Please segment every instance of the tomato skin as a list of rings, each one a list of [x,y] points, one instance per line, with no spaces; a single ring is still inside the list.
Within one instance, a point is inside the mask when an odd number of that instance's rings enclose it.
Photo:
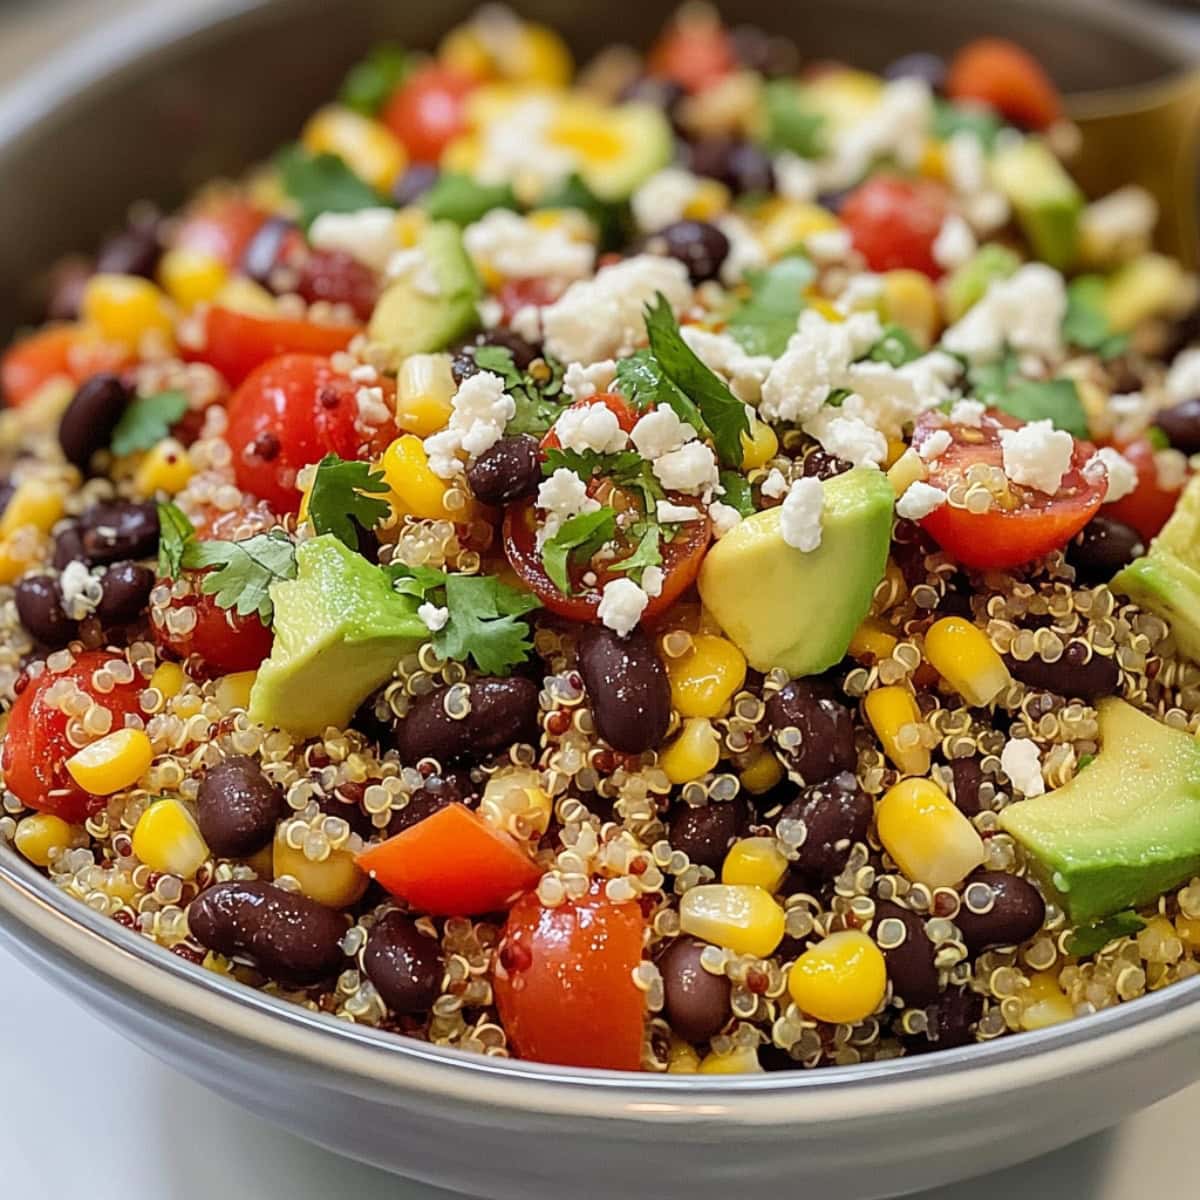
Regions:
[[[381,113],[381,119],[404,144],[411,159],[416,162],[436,164],[447,144],[466,130],[465,98],[476,87],[476,80],[465,74],[433,63],[414,72],[395,91]]]
[[[617,393],[595,393],[574,401],[569,407],[573,409],[587,408],[597,404],[604,404],[617,418],[619,426],[626,434],[631,433],[639,418],[638,414],[633,411],[624,397]],[[561,449],[561,443],[555,430],[551,428],[543,438],[541,444],[542,449]]]
[[[563,289],[560,282],[547,279],[535,277],[505,281],[501,286],[496,297],[502,309],[502,324],[509,325],[521,309],[531,306],[538,308],[544,307],[554,302],[561,294]]]
[[[64,672],[43,671],[20,692],[11,708],[0,761],[7,787],[28,807],[59,816],[70,823],[79,823],[105,806],[108,798],[87,793],[76,784],[66,768],[66,762],[77,750],[67,739],[68,716],[45,698],[45,693],[56,680],[72,679],[86,694],[112,711],[112,730],[123,728],[127,715],[140,714],[139,697],[145,683],[137,677],[129,684],[118,684],[108,693],[99,693],[91,682],[91,675],[106,662],[123,656],[111,651],[93,650],[76,653],[74,664]]]
[[[510,909],[493,981],[497,1005],[510,1044],[523,1059],[569,1066],[635,1071],[641,1068],[645,1002],[631,975],[642,958],[644,918],[637,902],[609,902],[597,884],[586,898],[547,909],[533,893],[524,896]]]
[[[193,577],[194,585],[192,594],[171,600],[166,612],[188,608],[196,613],[196,624],[185,634],[172,633],[162,619],[166,615],[156,612],[151,616],[155,642],[183,660],[195,654],[200,657],[212,675],[257,669],[270,653],[273,635],[256,614],[242,617],[231,609],[227,610],[220,607],[213,596],[200,591],[200,579],[203,573],[196,573]]]
[[[27,402],[51,379],[62,376],[78,383],[93,374],[105,371],[116,371],[129,364],[130,356],[126,348],[100,340],[79,325],[67,324],[47,327],[15,343],[0,359],[0,394],[7,406],[18,407]]]
[[[188,350],[186,357],[193,361],[203,361],[214,367],[232,387],[237,387],[255,368],[273,358],[290,353],[298,353],[328,356],[345,349],[362,328],[356,324],[319,324],[305,320],[259,317],[214,305],[205,315],[205,342],[203,348]]]
[[[950,65],[946,85],[947,94],[954,100],[971,100],[989,105],[1015,124],[1035,130],[1044,129],[1062,116],[1062,98],[1039,62],[1019,45],[1002,38],[984,38],[970,43],[961,49]]]
[[[719,82],[737,68],[737,55],[730,35],[718,22],[705,19],[676,21],[666,29],[649,53],[647,65],[650,75],[674,81],[690,93],[697,93]]]
[[[1087,477],[1082,469],[1093,454],[1093,446],[1076,439],[1071,468],[1064,477],[1058,494],[1052,497],[1024,488],[1021,506],[1007,511],[995,506],[979,515],[946,503],[919,521],[922,527],[949,554],[963,565],[979,569],[1006,569],[1030,562],[1066,545],[1100,508],[1107,483],[1105,476]],[[929,465],[929,483],[946,492],[974,463],[1002,466],[1000,430],[1020,428],[1021,422],[1001,412],[988,409],[982,430],[944,424],[938,414],[927,414],[918,421],[912,443],[918,449],[932,432],[943,427],[956,440]]]
[[[332,452],[344,459],[376,458],[398,434],[390,419],[374,429],[368,438],[358,429],[356,392],[362,386],[335,372],[327,358],[309,354],[286,354],[261,364],[245,380],[230,399],[226,438],[233,452],[234,473],[239,487],[266,501],[278,513],[298,512],[302,498],[294,483],[300,469]],[[390,380],[380,379],[385,403],[391,410],[394,385]]]
[[[1173,512],[1183,488],[1167,489],[1160,487],[1154,458],[1155,450],[1151,442],[1144,436],[1117,447],[1121,453],[1135,468],[1139,480],[1134,491],[1105,507],[1104,514],[1135,528],[1146,542],[1159,533]]]
[[[230,268],[238,266],[247,247],[267,218],[267,214],[243,200],[228,195],[203,203],[182,220],[172,241],[172,247],[190,250],[216,258]]]
[[[904,268],[920,271],[931,278],[939,278],[944,271],[934,257],[933,246],[950,208],[944,187],[926,180],[906,180],[895,176],[879,175],[862,184],[847,197],[839,214],[841,220],[850,231],[855,248],[863,254],[872,270],[879,272]]]
[[[357,856],[357,864],[376,879],[387,891],[405,900],[414,910],[438,916],[468,916],[504,910],[516,895],[534,886],[543,872],[513,837],[496,829],[463,804],[453,803]]]

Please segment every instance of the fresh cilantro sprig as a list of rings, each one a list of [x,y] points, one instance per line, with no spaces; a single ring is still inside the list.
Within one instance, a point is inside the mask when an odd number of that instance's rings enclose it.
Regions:
[[[292,145],[281,150],[275,161],[283,190],[298,206],[300,223],[306,228],[324,212],[347,213],[388,203],[339,157],[329,153],[313,155],[300,146]]]
[[[339,99],[342,104],[372,118],[381,110],[395,89],[408,75],[412,66],[412,59],[406,50],[396,44],[384,43],[374,47],[365,59],[350,69],[339,91]]]
[[[593,450],[578,451],[558,448],[546,448],[541,470],[546,477],[553,475],[556,470],[567,469],[586,482],[597,476],[615,478],[637,473],[644,460],[634,451],[624,451],[613,453],[605,453]]]
[[[1129,336],[1114,332],[1104,307],[1105,282],[1099,275],[1083,275],[1072,281],[1067,288],[1068,307],[1062,326],[1062,337],[1067,344],[1097,353],[1102,359],[1110,359],[1123,353],[1129,344]]]
[[[565,596],[571,594],[569,567],[571,563],[587,561],[603,546],[616,536],[616,511],[606,506],[592,512],[578,514],[566,520],[551,538],[545,540],[541,551],[543,566],[548,577]]]
[[[609,565],[608,570],[627,574],[640,584],[646,568],[661,566],[663,561],[661,549],[663,530],[656,520],[648,519],[635,525],[631,531],[632,535],[637,538],[637,544],[632,554],[620,561]]]
[[[752,490],[749,480],[737,471],[723,469],[720,473],[720,484],[724,490],[721,501],[737,510],[742,517],[751,516],[755,510]]]
[[[815,276],[815,268],[808,258],[798,254],[788,256],[764,270],[750,272],[746,275],[751,294],[732,311],[728,321],[728,331],[749,354],[777,357],[783,354],[805,304],[803,293]]]
[[[325,456],[318,465],[308,497],[308,516],[318,534],[331,533],[352,550],[360,549],[360,531],[370,532],[391,511],[388,502],[374,497],[390,490],[381,473],[373,472],[369,464],[358,461],[347,461],[332,453]]]
[[[184,391],[168,390],[148,396],[135,397],[126,407],[113,432],[111,443],[112,452],[117,455],[124,455],[151,448],[169,434],[172,425],[182,417],[188,408],[188,400]]]
[[[938,98],[934,103],[933,136],[939,140],[947,141],[956,134],[965,132],[977,138],[985,150],[990,152],[1003,124],[993,111],[983,107],[962,105]]]
[[[701,436],[708,432],[699,408],[668,378],[661,365],[649,349],[643,348],[617,362],[613,387],[630,401],[639,411],[665,404],[674,410],[680,420],[691,425]]]
[[[194,527],[189,519],[173,502],[160,502],[157,506],[159,525],[159,548],[157,570],[159,576],[166,579],[177,579],[183,568],[184,551],[195,536]]]
[[[423,197],[421,203],[432,220],[449,220],[462,227],[475,222],[494,209],[503,208],[519,211],[519,205],[511,185],[507,183],[491,185],[478,182],[468,174],[448,172],[441,174],[433,186]]]
[[[511,350],[502,346],[482,345],[474,350],[475,363],[481,369],[495,373],[503,379],[506,391],[515,401],[515,413],[506,426],[505,432],[510,435],[527,434],[539,437],[548,431],[569,402],[562,389],[563,365],[549,358],[534,361],[529,370],[522,371],[515,364]]]
[[[1067,946],[1068,952],[1078,957],[1085,957],[1095,954],[1112,940],[1139,932],[1146,924],[1135,911],[1127,910],[1113,915],[1105,920],[1077,929],[1071,936]]]
[[[1088,437],[1087,418],[1074,381],[1069,379],[1033,380],[1024,378],[1019,374],[1017,358],[1011,351],[995,362],[970,368],[968,377],[973,393],[987,405],[998,408],[1026,422],[1047,419],[1051,420],[1055,428],[1064,430],[1079,438]]]

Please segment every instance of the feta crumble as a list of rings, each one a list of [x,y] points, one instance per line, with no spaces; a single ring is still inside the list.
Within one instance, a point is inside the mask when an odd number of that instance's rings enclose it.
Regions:
[[[1102,472],[1107,479],[1104,503],[1112,503],[1129,494],[1136,489],[1138,481],[1136,469],[1127,459],[1116,450],[1110,447],[1104,447],[1095,453],[1084,467],[1084,474],[1094,479]]]
[[[388,421],[393,414],[384,400],[383,389],[379,386],[361,386],[356,391],[355,395],[357,422],[372,428],[376,428]]]
[[[778,468],[772,468],[761,486],[761,491],[764,496],[775,499],[781,498],[788,492],[789,482]]]
[[[77,560],[69,563],[61,572],[59,581],[63,599],[62,607],[67,616],[73,620],[82,620],[95,611],[102,597],[102,586],[100,578],[93,575],[89,569],[83,562]]]
[[[580,363],[569,363],[563,377],[563,392],[574,400],[584,399],[599,392],[606,391],[615,377],[616,363],[610,359],[585,366]]]
[[[817,172],[811,162],[789,151],[783,151],[775,156],[773,163],[777,192],[785,199],[802,203],[810,203],[816,199],[819,191]]]
[[[648,566],[643,570],[640,587],[651,598],[661,595],[665,578],[665,574],[662,568],[658,566]]]
[[[637,625],[649,601],[648,593],[631,579],[621,578],[612,580],[605,584],[598,608],[598,615],[603,624],[623,637],[627,636]]]
[[[746,403],[757,404],[761,396],[763,383],[774,362],[768,355],[749,355],[731,335],[714,333],[694,325],[681,326],[681,337],[708,368],[725,380],[736,397]]]
[[[701,185],[701,180],[689,170],[670,165],[650,176],[631,196],[631,207],[638,229],[646,233],[655,233],[684,218]]]
[[[1052,422],[1048,419],[1029,423],[1015,430],[1005,429],[1000,431],[1004,471],[1010,480],[1050,495],[1057,493],[1063,477],[1070,468],[1074,447],[1074,438],[1065,431],[1054,429]]]
[[[1014,738],[1007,742],[1000,756],[1001,769],[1016,789],[1026,797],[1035,797],[1045,793],[1045,785],[1041,767],[1039,750],[1035,742],[1026,738]]]
[[[729,288],[741,282],[747,272],[764,267],[767,261],[766,251],[747,222],[735,214],[726,214],[715,220],[716,227],[728,238],[730,249],[720,269],[720,281]]]
[[[621,428],[616,414],[603,403],[596,403],[577,408],[567,408],[558,418],[553,428],[563,448],[571,451],[582,452],[615,453],[624,449],[628,442],[628,435]]]
[[[952,270],[966,263],[974,254],[977,248],[976,238],[970,227],[962,217],[956,214],[951,214],[946,217],[932,246],[932,254],[937,264],[947,270]]]
[[[449,621],[449,612],[448,607],[435,605],[430,602],[424,602],[417,607],[417,616],[431,633],[436,633],[443,629]]]
[[[1167,448],[1156,452],[1154,456],[1154,463],[1158,487],[1163,490],[1172,491],[1182,488],[1187,481],[1188,458],[1179,450]]]
[[[855,466],[877,466],[886,458],[888,449],[886,436],[860,418],[842,415],[838,408],[825,408],[804,424],[804,430],[818,441],[825,451]]]
[[[804,552],[811,552],[819,547],[821,540],[821,517],[824,500],[824,490],[821,481],[813,477],[806,477],[793,482],[781,507],[780,528],[784,541],[790,546]]]
[[[719,501],[714,501],[709,508],[709,517],[711,521],[715,538],[720,539],[737,527],[743,519],[741,513],[734,507]]]
[[[311,245],[320,250],[342,252],[376,271],[384,271],[397,250],[396,227],[396,209],[381,207],[371,207],[348,213],[326,212],[320,214],[311,225],[308,236]]]
[[[852,248],[852,240],[849,231],[844,228],[821,230],[813,233],[804,239],[804,247],[813,260],[820,264],[830,264],[842,262],[848,257]]]
[[[481,371],[463,381],[451,401],[452,410],[446,429],[427,437],[423,443],[431,470],[442,479],[449,479],[463,472],[462,453],[471,461],[495,444],[503,435],[506,424],[515,415],[515,401],[504,392],[504,380],[493,372]]]
[[[1180,402],[1200,397],[1200,347],[1187,349],[1178,354],[1172,363],[1165,380],[1166,391],[1173,401]]]
[[[896,511],[900,517],[914,521],[919,521],[946,503],[947,495],[943,490],[921,481],[914,481],[905,490],[897,502]]]
[[[389,258],[386,269],[387,276],[394,280],[405,279],[417,293],[432,299],[440,298],[442,294],[441,286],[433,265],[420,247],[414,247],[397,251]]]
[[[664,499],[659,499],[656,504],[656,515],[659,523],[681,523],[699,520],[703,514],[696,508],[686,505],[679,505]]]
[[[1061,324],[1067,310],[1067,296],[1062,274],[1045,264],[1030,263],[1021,267],[1010,278],[993,282],[983,297],[941,339],[944,348],[973,362],[990,362],[1001,356],[1007,344],[1019,353],[1026,352],[1052,358],[1062,352]]]
[[[717,462],[712,449],[702,442],[694,440],[653,460],[652,470],[664,489],[691,494],[711,493],[719,484],[719,472]]]
[[[538,531],[536,540],[538,548],[555,535],[565,521],[574,516],[596,511],[601,507],[598,501],[588,495],[586,485],[578,475],[566,468],[557,468],[551,476],[540,484],[536,499],[536,506],[547,514],[544,523]]]
[[[923,442],[919,450],[920,457],[927,462],[932,462],[941,456],[953,444],[953,439],[950,433],[942,428],[931,433]]]
[[[652,461],[678,449],[696,437],[696,430],[689,424],[681,420],[673,409],[667,405],[663,405],[640,417],[630,435],[635,448],[643,458]]]
[[[972,428],[980,428],[987,408],[982,402],[966,399],[956,401],[952,406],[949,415],[949,420],[955,424]]]
[[[504,208],[493,210],[464,230],[462,242],[474,261],[488,265],[501,276],[512,279],[543,277],[574,280],[591,276],[596,249],[585,237],[572,237],[570,226],[564,223],[544,225]]]

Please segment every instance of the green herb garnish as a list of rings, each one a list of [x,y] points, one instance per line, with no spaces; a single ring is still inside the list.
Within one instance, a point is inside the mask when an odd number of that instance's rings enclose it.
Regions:
[[[1067,944],[1068,953],[1078,957],[1086,957],[1096,953],[1113,940],[1139,932],[1145,925],[1143,919],[1130,909],[1116,914],[1102,921],[1076,929],[1071,936]]]
[[[543,565],[547,575],[563,595],[570,595],[569,563],[587,561],[604,545],[616,536],[616,512],[610,507],[603,507],[595,511],[579,514],[566,520],[554,535],[543,543],[541,552]]]
[[[515,401],[515,413],[506,425],[505,432],[510,435],[525,434],[540,437],[548,431],[569,403],[562,390],[562,365],[551,359],[540,360],[531,365],[538,368],[537,374],[517,368],[510,350],[506,347],[483,345],[474,350],[475,363],[481,369],[495,373],[503,379],[506,391]]]
[[[319,215],[326,212],[345,213],[386,204],[385,200],[364,181],[337,155],[327,153],[312,155],[301,147],[294,145],[281,150],[275,159],[283,189],[298,206],[300,223],[306,230]]]
[[[511,185],[507,183],[492,185],[480,183],[468,174],[450,172],[441,174],[434,185],[424,196],[421,202],[432,220],[449,220],[460,226],[465,226],[479,220],[490,211],[499,208],[518,210],[519,206]]]
[[[332,453],[325,456],[318,465],[308,497],[308,516],[318,534],[331,533],[352,550],[360,549],[359,530],[370,532],[391,511],[388,502],[374,497],[390,490],[381,473],[373,472],[369,464],[358,461],[346,461]]]
[[[269,587],[277,581],[295,579],[297,570],[295,546],[291,538],[281,530],[273,530],[238,541],[190,541],[183,551],[183,567],[195,569],[210,569],[201,579],[201,591],[213,596],[220,607],[233,610],[242,617],[257,613],[264,624],[270,624],[274,613]]]
[[[1062,337],[1067,344],[1094,352],[1104,359],[1110,359],[1123,353],[1129,345],[1128,335],[1113,332],[1104,305],[1106,285],[1102,277],[1095,275],[1086,275],[1073,280],[1067,288],[1068,307],[1062,326]]]
[[[173,502],[159,502],[157,506],[159,525],[159,546],[157,572],[160,577],[166,579],[178,579],[183,568],[183,557],[187,546],[194,538],[194,528],[187,516]]]
[[[729,318],[728,331],[749,354],[777,357],[784,353],[790,338],[796,331],[798,319],[805,306],[803,291],[812,281],[816,273],[810,260],[800,255],[791,255],[763,270],[747,273],[750,295],[738,305]]]
[[[398,45],[385,43],[375,46],[364,60],[350,69],[339,91],[339,99],[342,104],[367,116],[375,116],[383,107],[397,87],[411,71],[412,61],[408,52]]]
[[[755,511],[752,488],[745,476],[734,470],[722,470],[720,474],[720,484],[724,490],[721,501],[737,510],[742,517],[751,516]]]
[[[182,417],[189,407],[186,394],[178,390],[170,390],[143,397],[135,397],[128,405],[119,420],[112,435],[111,448],[114,454],[123,455],[151,448],[169,434],[171,426]]]
[[[1055,428],[1064,430],[1079,438],[1088,437],[1087,418],[1074,381],[1069,379],[1031,380],[1019,376],[1016,356],[1010,350],[997,362],[969,368],[968,377],[975,395],[987,405],[998,408],[1024,421],[1050,419]]]
[[[911,336],[901,325],[890,325],[885,327],[883,335],[868,351],[867,358],[872,361],[883,362],[897,368],[922,356],[922,352]]]
[[[768,148],[774,151],[789,151],[803,158],[815,159],[822,156],[826,147],[825,129],[826,121],[825,115],[805,104],[805,88],[789,80],[775,80],[766,85],[764,96],[767,132],[766,139]]]

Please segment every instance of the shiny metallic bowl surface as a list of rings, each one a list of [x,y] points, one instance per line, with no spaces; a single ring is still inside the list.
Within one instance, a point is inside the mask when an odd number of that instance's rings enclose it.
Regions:
[[[59,892],[6,846],[0,845],[0,936],[22,958],[116,1028],[201,1082],[311,1140],[400,1173],[480,1195],[521,1198],[569,1190],[589,1200],[648,1195],[714,1198],[814,1194],[829,1200],[862,1200],[927,1187],[1020,1161],[1096,1131],[1200,1078],[1200,978],[1081,1021],[985,1045],[853,1068],[739,1077],[642,1076],[572,1070],[470,1056],[348,1024],[242,987],[172,956]],[[331,93],[349,63],[380,36],[425,46],[474,5],[468,0],[405,10],[387,0],[266,0],[235,3],[181,3],[106,32],[46,67],[0,106],[0,272],[0,337],[33,314],[34,295],[22,286],[60,253],[92,243],[140,195],[171,202],[211,175],[238,170],[292,135],[305,115]],[[1062,84],[1078,90],[1146,82],[1182,66],[1181,51],[1151,25],[1084,3],[827,0],[783,9],[764,0],[725,5],[728,15],[797,35],[806,54],[879,66],[908,49],[948,49],[985,30],[1017,36],[1043,57]],[[581,53],[616,39],[645,43],[672,6],[669,0],[622,7],[533,1],[520,7],[561,27]]]

